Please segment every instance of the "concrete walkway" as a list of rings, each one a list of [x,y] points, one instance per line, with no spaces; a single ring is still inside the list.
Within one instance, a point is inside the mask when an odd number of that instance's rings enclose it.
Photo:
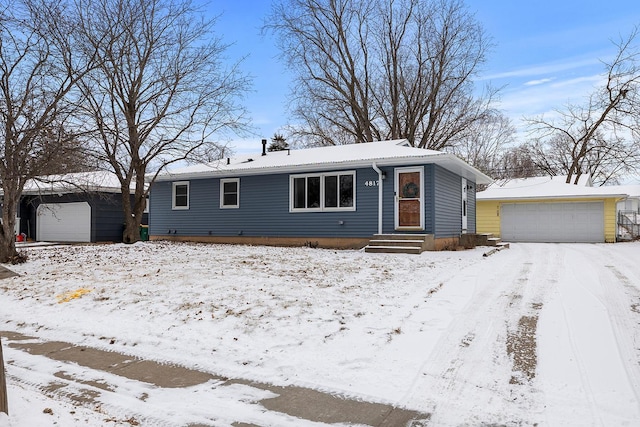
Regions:
[[[18,276],[18,274],[1,265],[0,266],[0,280],[9,278],[13,277]]]
[[[388,427],[405,426],[418,427],[427,425],[430,415],[382,404],[357,400],[320,392],[312,389],[292,386],[282,387],[245,380],[225,378],[200,371],[169,364],[163,364],[150,360],[145,360],[114,352],[57,341],[43,342],[31,337],[14,332],[0,331],[4,345],[34,355],[44,356],[53,360],[71,363],[94,370],[101,371],[150,384],[160,388],[176,388],[193,386],[213,380],[223,386],[241,384],[271,392],[276,396],[259,402],[266,410],[283,413],[300,419],[329,424],[339,423],[363,425],[377,427]],[[95,403],[96,396],[65,396],[63,397],[85,405]],[[251,427],[257,424],[234,423],[234,427]],[[108,390],[109,384],[98,383],[91,385]],[[55,394],[55,390],[48,391]]]

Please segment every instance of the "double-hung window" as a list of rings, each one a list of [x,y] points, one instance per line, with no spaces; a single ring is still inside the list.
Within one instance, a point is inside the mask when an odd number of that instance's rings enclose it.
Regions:
[[[317,174],[291,175],[290,180],[290,208],[291,212],[314,211],[355,210],[355,171],[349,171],[345,172],[340,172]]]
[[[231,179],[220,179],[220,209],[233,208],[239,208],[240,192],[240,178],[235,178]]]
[[[172,191],[172,209],[176,210],[183,209],[189,209],[189,181],[184,181],[180,182],[173,182]]]

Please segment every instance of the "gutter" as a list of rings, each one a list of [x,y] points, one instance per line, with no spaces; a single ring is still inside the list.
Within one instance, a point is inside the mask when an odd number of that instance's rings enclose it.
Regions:
[[[509,197],[500,197],[496,196],[492,197],[476,197],[476,201],[499,201],[505,203],[511,203],[523,201],[557,200],[570,199],[595,199],[612,198],[623,199],[630,196],[626,194],[620,193],[603,193],[599,194],[589,193],[591,194],[578,195],[574,194],[560,195],[553,195],[547,196],[543,195],[533,196]]]
[[[383,173],[381,169],[377,165],[375,161],[374,161],[371,166],[374,170],[374,171],[378,173],[378,184],[379,182],[378,189],[378,234],[382,234],[383,206]]]

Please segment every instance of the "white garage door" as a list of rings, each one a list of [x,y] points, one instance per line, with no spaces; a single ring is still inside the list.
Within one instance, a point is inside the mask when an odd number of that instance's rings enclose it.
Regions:
[[[91,206],[86,202],[75,202],[73,203],[47,204],[40,204],[37,209],[37,218],[36,229],[37,233],[36,240],[41,241],[64,242],[91,242]]]
[[[501,238],[506,241],[519,242],[587,242],[591,243],[604,242],[604,202],[572,202],[570,203],[537,203],[503,204],[501,210]]]

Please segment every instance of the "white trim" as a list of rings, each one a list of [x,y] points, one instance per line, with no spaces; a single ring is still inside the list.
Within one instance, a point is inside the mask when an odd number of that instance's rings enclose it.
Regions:
[[[383,184],[384,174],[381,169],[377,166],[376,162],[372,162],[372,167],[378,174],[378,230],[378,234],[382,234],[383,230]]]
[[[220,209],[238,209],[240,204],[240,178],[227,178],[223,179],[220,179]],[[224,205],[224,183],[236,182],[236,193],[237,197],[235,205]]]
[[[188,210],[190,205],[190,181],[177,181],[172,183],[172,210]],[[186,186],[187,190],[187,201],[186,206],[176,206],[176,186]]]
[[[350,170],[348,171],[338,171],[322,173],[302,174],[292,174],[289,178],[290,187],[289,196],[289,213],[314,212],[335,212],[356,211],[356,186],[357,188],[356,174],[356,170]],[[325,178],[329,176],[344,176],[346,175],[351,175],[353,179],[353,202],[351,207],[325,207]],[[320,206],[317,208],[294,208],[294,180],[298,178],[308,178],[311,177],[320,177]],[[338,180],[338,194],[339,192],[339,178]]]
[[[418,167],[409,167],[395,168],[394,173],[394,190],[395,194],[394,201],[394,222],[395,230],[402,231],[423,231],[425,227],[425,214],[424,210],[425,206],[424,193],[424,169],[423,165]],[[399,199],[400,201],[399,192],[400,192],[399,185],[399,173],[412,173],[414,172],[419,172],[420,176],[420,192],[419,196],[420,208],[420,227],[401,227],[399,224]]]
[[[461,180],[462,197],[461,204],[462,233],[467,233],[468,225],[468,196],[467,179],[463,177]]]

